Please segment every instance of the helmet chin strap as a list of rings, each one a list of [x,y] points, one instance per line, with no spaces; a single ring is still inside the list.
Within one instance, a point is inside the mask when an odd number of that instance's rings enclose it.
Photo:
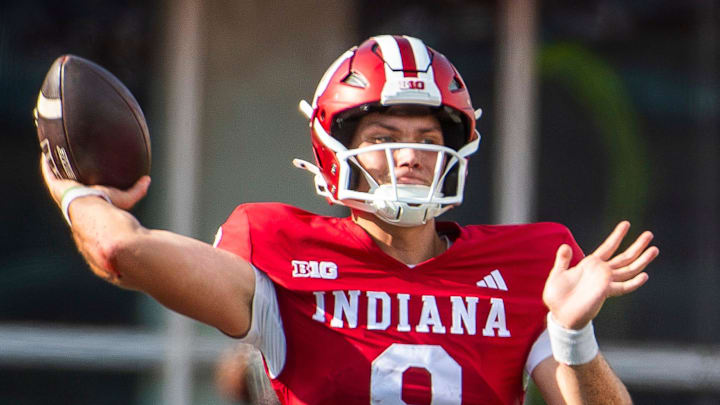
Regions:
[[[374,214],[380,219],[390,224],[403,227],[411,227],[425,224],[428,220],[433,218],[448,210],[450,207],[443,208],[440,204],[435,203],[411,204],[403,202],[393,201],[396,191],[400,198],[425,198],[431,190],[430,187],[423,185],[411,185],[399,184],[395,186],[389,184],[378,186],[372,193],[374,196],[385,197],[370,202],[370,206],[375,209]]]
[[[444,209],[440,203],[426,203],[412,204],[396,200],[402,199],[429,200],[431,195],[435,197],[441,197],[442,181],[438,188],[437,184],[434,189],[426,185],[408,184],[397,184],[395,180],[394,160],[386,149],[392,183],[380,185],[366,169],[357,161],[354,155],[347,159],[353,163],[366,180],[369,186],[368,193],[377,198],[366,202],[369,209],[359,208],[372,213],[384,222],[401,227],[412,227],[421,225],[450,209],[450,205]],[[435,184],[441,167],[437,167],[433,184]],[[438,166],[442,160],[438,158]]]
[[[398,184],[394,186],[390,184],[378,185],[371,175],[360,166],[361,173],[366,177],[371,185],[369,194],[382,198],[364,203],[348,201],[341,202],[333,199],[332,195],[328,192],[326,184],[318,168],[309,162],[299,159],[294,159],[293,164],[297,167],[309,171],[315,175],[316,191],[319,195],[323,196],[343,205],[371,213],[383,221],[390,224],[403,227],[412,227],[421,225],[451,208],[450,206],[444,207],[437,203],[413,204],[395,201],[388,201],[397,198],[427,198],[432,188],[422,185]]]

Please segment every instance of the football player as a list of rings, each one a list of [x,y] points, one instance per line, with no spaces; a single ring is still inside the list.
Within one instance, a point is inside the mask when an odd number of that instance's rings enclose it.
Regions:
[[[392,404],[415,403],[452,404],[521,404],[525,395],[524,375],[532,377],[548,403],[630,403],[628,392],[599,352],[591,323],[607,297],[633,292],[648,280],[644,268],[659,254],[646,231],[622,253],[615,254],[630,226],[623,220],[594,252],[585,258],[567,228],[553,223],[499,226],[463,226],[434,219],[462,201],[467,159],[479,146],[476,118],[464,80],[447,58],[413,37],[384,35],[371,38],[341,55],[323,76],[311,103],[300,103],[309,121],[315,164],[298,160],[294,164],[313,173],[316,191],[331,202],[351,208],[348,218],[322,217],[288,205],[269,203],[240,205],[219,229],[214,248],[194,239],[164,231],[146,229],[127,211],[148,191],[148,176],[126,191],[103,187],[85,187],[69,180],[57,180],[45,165],[43,171],[49,190],[67,218],[78,247],[95,273],[118,286],[146,292],[169,308],[206,323],[259,348],[278,397],[283,404]]]

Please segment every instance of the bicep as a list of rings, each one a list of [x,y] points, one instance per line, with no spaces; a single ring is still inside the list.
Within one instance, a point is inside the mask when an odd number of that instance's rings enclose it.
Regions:
[[[191,238],[165,231],[153,230],[144,230],[134,237],[131,243],[126,244],[113,256],[113,266],[120,275],[119,285],[145,292],[170,309],[197,320],[215,327],[230,335],[243,335],[250,326],[250,312],[254,288],[255,276],[250,264],[234,254],[215,248],[208,244]]]

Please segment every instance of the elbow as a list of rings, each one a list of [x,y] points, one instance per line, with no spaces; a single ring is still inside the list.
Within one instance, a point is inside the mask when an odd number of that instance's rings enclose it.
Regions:
[[[127,243],[125,240],[114,240],[104,242],[100,251],[98,263],[107,275],[107,279],[115,284],[118,284],[122,278],[122,274],[119,270],[120,258],[128,252]]]

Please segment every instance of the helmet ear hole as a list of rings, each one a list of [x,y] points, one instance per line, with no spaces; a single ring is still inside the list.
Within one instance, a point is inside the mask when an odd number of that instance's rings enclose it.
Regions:
[[[323,110],[321,110],[319,116],[320,114],[320,119],[321,121],[325,121],[326,117],[326,112],[323,108]]]

